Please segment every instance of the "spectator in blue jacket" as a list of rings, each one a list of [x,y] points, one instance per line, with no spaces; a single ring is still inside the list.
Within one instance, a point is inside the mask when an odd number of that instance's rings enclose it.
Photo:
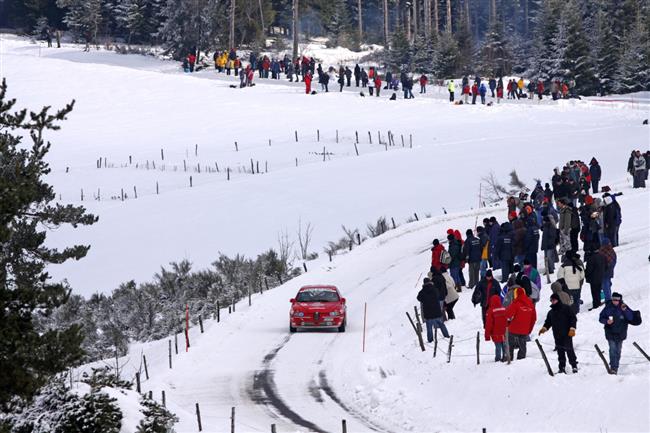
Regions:
[[[489,236],[486,230],[483,226],[478,226],[476,230],[477,230],[477,236],[480,241],[481,251],[480,274],[481,279],[485,277],[486,272],[489,267]]]
[[[480,269],[482,248],[481,247],[481,240],[477,237],[475,237],[472,230],[468,229],[466,232],[466,239],[463,245],[463,256],[469,265],[469,281],[468,288],[472,289],[479,281],[479,273]]]
[[[489,230],[490,250],[490,258],[493,269],[500,269],[501,267],[500,262],[498,258],[495,253],[496,249],[496,245],[500,229],[500,226],[496,219],[493,215],[489,220],[490,226]]]
[[[599,317],[600,323],[604,324],[605,336],[609,344],[610,374],[617,374],[621,355],[623,341],[627,338],[627,334],[628,322],[633,319],[632,311],[624,304],[620,293],[616,292],[612,294],[611,301],[607,302]]]
[[[482,83],[479,88],[479,93],[481,98],[481,102],[484,106],[487,90],[487,89],[484,83]]]
[[[497,83],[495,79],[494,78],[490,78],[489,81],[489,87],[491,91],[491,97],[494,98],[495,96],[495,90],[497,86]]]
[[[539,229],[534,211],[526,217],[526,233],[524,237],[524,251],[525,255],[524,260],[528,260],[534,268],[537,268],[537,253],[539,249],[539,240],[540,236]]]

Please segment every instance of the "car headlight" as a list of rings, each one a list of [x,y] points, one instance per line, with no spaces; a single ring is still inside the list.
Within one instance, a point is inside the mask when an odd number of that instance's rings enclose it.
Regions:
[[[340,314],[336,311],[332,311],[328,314],[331,316],[337,316]]]
[[[304,317],[304,312],[294,312],[293,315],[295,317]]]

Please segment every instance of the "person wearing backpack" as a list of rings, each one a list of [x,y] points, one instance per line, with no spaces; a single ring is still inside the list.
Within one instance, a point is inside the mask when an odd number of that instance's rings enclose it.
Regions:
[[[475,287],[472,296],[472,302],[475,307],[480,304],[481,305],[482,319],[483,324],[485,325],[487,307],[488,307],[490,297],[493,295],[501,295],[501,288],[498,282],[493,277],[492,269],[488,269],[485,276]]]
[[[610,374],[616,375],[618,372],[623,342],[627,337],[627,329],[630,322],[640,324],[640,314],[636,314],[636,321],[634,312],[624,304],[621,293],[613,293],[610,301],[606,302],[606,305],[599,315],[599,322],[604,325],[605,335],[609,346]]]
[[[441,270],[444,265],[445,269],[450,262],[451,262],[451,258],[448,253],[438,239],[434,239],[433,243],[433,247],[431,248],[432,256],[431,266],[436,269]],[[442,258],[443,252],[446,253],[444,259],[445,263],[442,262]]]
[[[446,270],[442,270],[442,275],[445,280],[447,292],[444,301],[444,311],[447,317],[447,320],[451,320],[455,319],[455,314],[453,309],[459,298],[459,294],[455,288],[455,283],[453,279]]]
[[[505,314],[506,308],[502,306],[501,298],[497,295],[492,295],[490,298],[486,314],[486,318],[484,326],[485,334],[485,340],[494,342],[495,348],[495,362],[503,362],[507,360],[505,349],[505,334],[507,323]]]
[[[461,286],[461,280],[460,273],[462,257],[462,249],[461,242],[455,238],[454,234],[450,234],[447,236],[448,242],[448,251],[451,258],[449,265],[449,270],[452,278],[455,280],[456,290],[459,290]]]
[[[573,299],[573,307],[575,314],[579,313],[581,293],[581,289],[585,278],[584,270],[584,266],[578,254],[573,252],[568,252],[563,258],[562,265],[559,269],[557,275],[558,279],[562,278],[564,279]]]
[[[573,338],[576,332],[577,318],[575,314],[569,306],[565,305],[560,301],[560,297],[555,293],[550,296],[551,306],[543,326],[539,332],[540,336],[550,329],[552,329],[554,338],[555,345],[558,355],[559,373],[566,373],[566,357],[568,357],[573,373],[578,373],[577,362],[577,358],[573,346]]]

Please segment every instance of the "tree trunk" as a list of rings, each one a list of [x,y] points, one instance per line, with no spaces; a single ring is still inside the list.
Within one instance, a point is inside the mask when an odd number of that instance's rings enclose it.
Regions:
[[[491,0],[490,22],[491,25],[494,25],[496,22],[496,0]]]
[[[265,35],[265,31],[264,16],[263,9],[262,0],[259,0],[260,19],[261,25],[262,34],[263,36]]]
[[[363,33],[362,12],[362,1],[358,0],[357,6],[358,8],[358,32],[359,44],[361,44],[363,39]]]
[[[434,30],[436,37],[439,33],[439,3],[438,5],[439,0],[433,0],[434,2]]]
[[[468,33],[471,34],[471,22],[470,7],[469,2],[470,4],[470,0],[464,0],[465,2],[465,18],[467,21],[467,25]]]
[[[294,61],[298,56],[298,48],[299,18],[299,0],[293,0],[293,16],[292,23],[293,45],[293,51],[292,53]]]
[[[418,17],[419,11],[418,4],[418,0],[413,0],[413,7],[412,5],[413,13],[413,39],[417,38],[418,32]]]
[[[405,10],[406,18],[405,16],[406,22],[406,38],[410,45],[411,41],[411,11],[412,7],[407,2],[407,6]]]
[[[399,30],[400,26],[400,0],[396,0],[395,3],[395,31]]]
[[[231,49],[234,48],[234,44],[235,24],[235,14],[236,0],[231,0],[230,15],[230,20],[229,41],[229,46]]]
[[[447,11],[446,22],[446,29],[447,33],[452,33],[452,25],[451,4],[451,0],[446,0],[446,7]]]
[[[424,0],[424,5],[423,3],[424,11],[424,32],[427,39],[431,38],[432,23],[431,22],[431,0]]]
[[[388,49],[389,44],[388,37],[389,30],[388,25],[389,27],[388,16],[388,0],[383,0],[383,11],[384,37],[384,43],[385,49]]]

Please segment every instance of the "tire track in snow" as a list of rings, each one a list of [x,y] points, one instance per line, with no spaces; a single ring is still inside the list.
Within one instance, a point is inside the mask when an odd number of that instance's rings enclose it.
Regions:
[[[262,365],[262,370],[257,371],[254,376],[252,388],[248,392],[251,399],[254,403],[270,406],[276,409],[278,413],[295,424],[313,431],[327,433],[326,431],[315,424],[303,418],[286,404],[277,391],[277,387],[274,380],[274,370],[270,367],[278,352],[290,341],[291,335],[285,337],[283,341],[271,351],[265,355]]]

